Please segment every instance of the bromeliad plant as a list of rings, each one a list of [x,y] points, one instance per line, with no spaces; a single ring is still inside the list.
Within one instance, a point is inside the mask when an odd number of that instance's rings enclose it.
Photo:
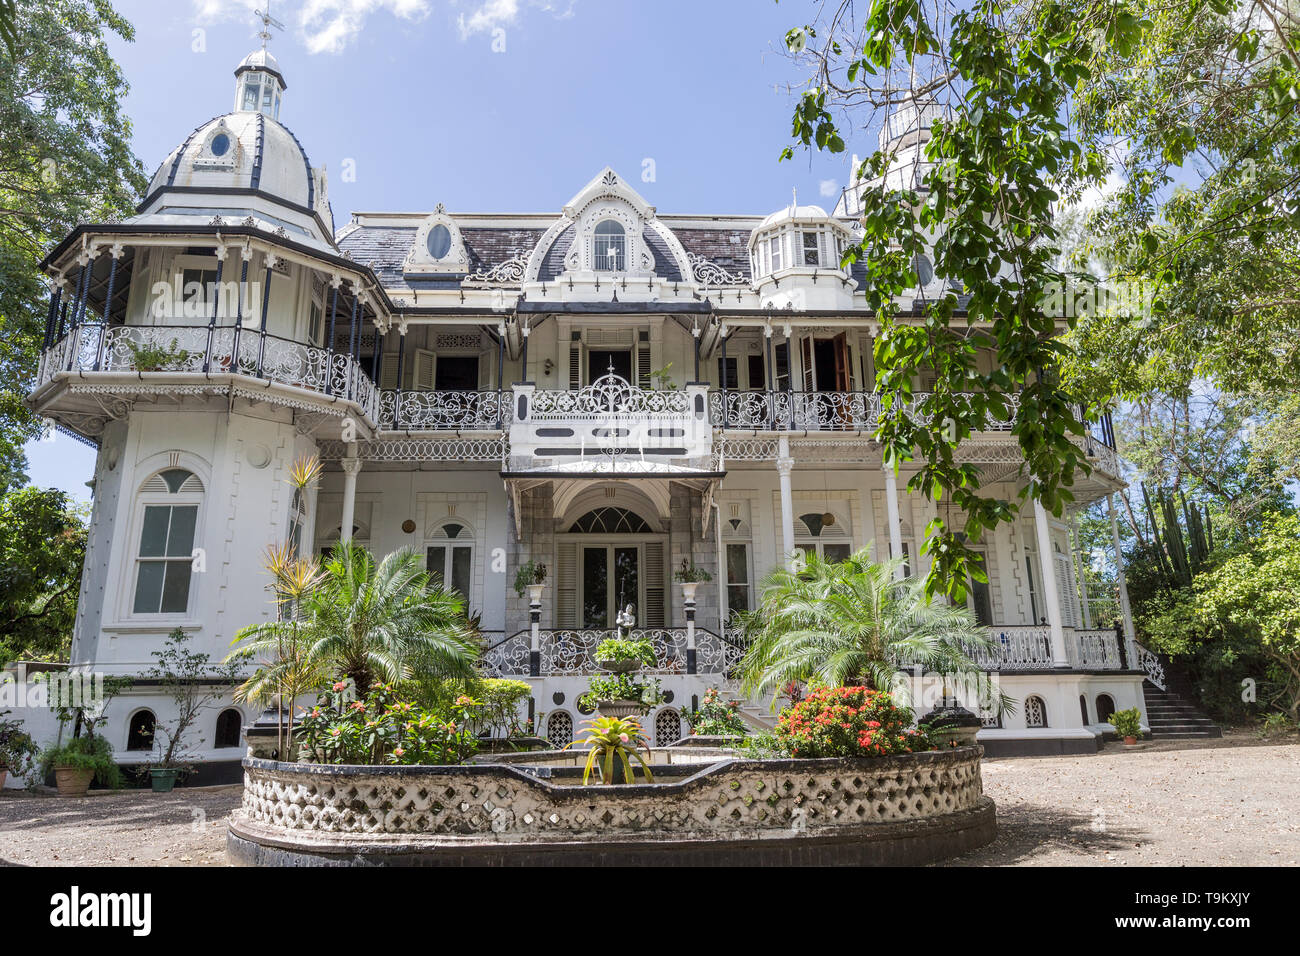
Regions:
[[[649,745],[638,720],[603,717],[597,717],[584,722],[585,739],[572,741],[565,749],[575,746],[585,746],[589,748],[583,776],[583,785],[588,784],[593,768],[599,766],[602,784],[629,783],[634,782],[634,773],[630,758],[634,758],[641,766],[646,782],[653,783],[654,779],[649,765],[638,751],[644,750],[649,754]]]
[[[320,697],[316,705],[301,716],[297,735],[301,751],[316,762],[357,765],[444,765],[460,763],[477,752],[478,744],[473,727],[482,703],[463,694],[445,710],[432,712],[401,698],[392,684],[375,682],[365,699],[357,699],[348,680],[337,680]]]
[[[836,757],[874,757],[916,752],[936,749],[923,731],[909,729],[913,721],[912,710],[897,706],[889,694],[858,686],[854,687],[814,687],[803,700],[783,712],[776,728],[776,741],[789,756],[803,758]]]

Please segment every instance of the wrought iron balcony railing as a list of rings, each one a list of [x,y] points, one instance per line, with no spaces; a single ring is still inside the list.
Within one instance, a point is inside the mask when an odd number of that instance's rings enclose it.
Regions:
[[[377,420],[380,398],[368,373],[352,356],[241,327],[189,326],[110,326],[90,324],[75,328],[41,355],[36,384],[37,388],[66,372],[234,374],[302,389],[355,402],[370,421]]]
[[[510,393],[493,390],[470,391],[382,390],[379,400],[379,428],[395,430],[454,430],[459,431],[498,430],[508,427],[511,404]]]

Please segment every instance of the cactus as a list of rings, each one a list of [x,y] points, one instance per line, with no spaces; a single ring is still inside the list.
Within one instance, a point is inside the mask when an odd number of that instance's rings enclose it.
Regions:
[[[1179,490],[1177,505],[1172,492],[1158,487],[1153,494],[1143,482],[1141,487],[1156,557],[1162,572],[1174,587],[1190,587],[1194,576],[1203,568],[1213,547],[1213,530],[1208,506],[1200,506],[1194,502],[1189,506],[1184,494]]]

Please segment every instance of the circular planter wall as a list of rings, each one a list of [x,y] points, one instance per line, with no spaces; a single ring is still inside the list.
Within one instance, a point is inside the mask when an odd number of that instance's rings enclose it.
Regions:
[[[532,772],[524,761],[444,767],[382,767],[293,764],[246,758],[244,804],[231,818],[227,855],[235,864],[348,865],[839,864],[925,864],[987,844],[995,835],[994,805],[982,792],[978,747],[875,759],[753,760],[722,757],[673,782],[612,786],[566,786],[542,779],[546,754],[536,754]]]

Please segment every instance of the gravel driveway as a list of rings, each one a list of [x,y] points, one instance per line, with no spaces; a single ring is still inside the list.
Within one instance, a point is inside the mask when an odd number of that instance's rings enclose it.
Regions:
[[[989,759],[983,765],[984,790],[997,802],[999,835],[994,844],[951,862],[961,865],[1300,865],[1300,747],[1293,743],[1262,743],[1249,736],[1230,735],[1219,741],[1140,744],[1130,749],[1113,744],[1097,756]],[[77,799],[9,791],[0,796],[0,865],[224,865],[225,818],[240,802],[239,786],[179,790],[165,795],[134,791]]]

